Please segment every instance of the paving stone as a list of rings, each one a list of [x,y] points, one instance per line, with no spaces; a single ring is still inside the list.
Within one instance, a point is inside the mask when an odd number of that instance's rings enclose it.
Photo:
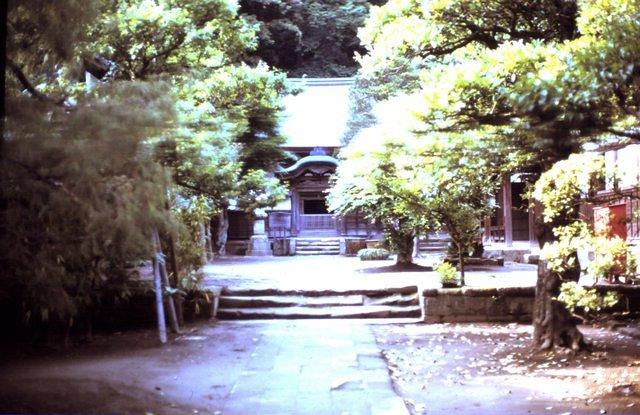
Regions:
[[[295,408],[298,414],[312,414],[316,415],[333,414],[331,398],[329,393],[326,392],[321,394],[313,394],[299,393],[295,402]]]
[[[198,335],[207,336],[204,342],[207,357],[185,355],[184,359],[194,362],[188,368],[168,371],[162,367],[153,367],[162,376],[152,373],[140,373],[146,377],[153,377],[169,401],[178,403],[199,401],[201,405],[197,407],[202,414],[220,411],[221,415],[278,414],[315,415],[332,414],[375,414],[405,415],[395,399],[396,395],[370,326],[362,321],[273,321],[260,323],[217,322],[209,327],[200,327]],[[163,349],[161,353],[180,359],[181,342]],[[97,372],[86,371],[92,376],[98,377]]]
[[[403,400],[397,396],[384,399],[376,399],[376,403],[372,406],[371,411],[371,415],[409,415],[409,412]]]
[[[376,369],[382,369],[387,370],[387,364],[383,357],[379,353],[375,355],[366,355],[362,354],[358,355],[358,363],[360,368],[365,370]]]
[[[365,394],[358,390],[354,391],[350,390],[337,390],[331,392],[332,407],[335,413],[354,415],[371,415],[371,402],[367,399]]]

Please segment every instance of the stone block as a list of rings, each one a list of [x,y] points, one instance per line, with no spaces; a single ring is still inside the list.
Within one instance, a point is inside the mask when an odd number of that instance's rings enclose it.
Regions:
[[[270,242],[266,235],[255,235],[250,238],[249,245],[247,252],[247,256],[268,256],[272,255],[272,252]]]
[[[524,262],[530,264],[535,264],[537,265],[539,261],[539,254],[525,254],[524,257]]]

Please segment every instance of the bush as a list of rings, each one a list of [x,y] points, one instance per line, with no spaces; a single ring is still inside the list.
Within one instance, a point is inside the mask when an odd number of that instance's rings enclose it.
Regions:
[[[459,273],[456,269],[450,262],[444,262],[439,265],[435,268],[436,273],[440,276],[440,280],[443,285],[455,285],[459,284]]]
[[[610,308],[616,305],[619,300],[618,294],[613,292],[609,292],[604,295],[599,294],[595,289],[588,289],[579,285],[574,281],[562,283],[560,290],[560,294],[557,299],[566,305],[567,309],[574,314],[583,314],[587,317],[606,308]]]
[[[362,249],[358,251],[357,255],[362,261],[375,260],[385,260],[389,258],[390,252],[384,249],[378,248],[372,249],[368,248],[366,249]]]
[[[605,279],[611,279],[615,276],[631,276],[635,274],[637,265],[634,255],[630,252],[627,242],[616,236],[612,238],[602,237],[595,237],[593,243],[595,258],[588,266],[588,272],[598,280]]]

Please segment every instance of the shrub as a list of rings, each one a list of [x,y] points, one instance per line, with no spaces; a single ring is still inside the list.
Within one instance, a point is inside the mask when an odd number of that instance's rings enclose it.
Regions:
[[[362,261],[373,260],[385,260],[389,258],[390,252],[384,249],[378,248],[370,249],[372,248],[365,248],[367,249],[362,249],[358,251],[357,255]]]
[[[595,289],[590,289],[580,286],[574,281],[562,283],[560,290],[560,294],[557,299],[566,305],[567,309],[573,313],[583,312],[587,316],[595,312],[599,312],[603,309],[613,307],[619,300],[618,294],[614,292],[609,292],[604,295],[600,295]]]
[[[444,262],[439,265],[435,269],[436,273],[440,276],[440,280],[443,285],[454,284],[459,284],[459,273],[456,269],[450,262]]]
[[[612,238],[600,237],[596,237],[593,244],[594,248],[595,258],[589,265],[588,272],[598,280],[615,276],[625,276],[635,274],[637,265],[633,254],[629,250],[627,243],[618,236]]]

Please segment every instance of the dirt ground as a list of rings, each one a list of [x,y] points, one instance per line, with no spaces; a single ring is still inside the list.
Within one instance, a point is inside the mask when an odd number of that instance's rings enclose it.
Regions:
[[[580,328],[591,345],[591,353],[569,354],[531,354],[529,350],[532,333],[531,325],[452,324],[379,326],[374,328],[378,344],[387,360],[396,388],[414,414],[452,413],[461,414],[545,413],[552,414],[640,414],[640,333],[635,322],[632,329],[621,327],[613,330],[584,326]]]
[[[30,351],[26,349],[4,351],[0,384],[0,413],[96,413],[179,414],[196,413],[219,414],[347,414],[396,413],[375,411],[375,403],[368,407],[359,405],[362,398],[375,399],[379,390],[367,390],[366,381],[339,383],[345,390],[333,391],[335,380],[362,370],[351,363],[358,348],[366,350],[368,360],[377,353],[383,355],[388,366],[377,373],[375,383],[381,385],[390,377],[397,392],[413,414],[455,413],[460,414],[601,414],[640,414],[640,336],[624,327],[611,331],[601,328],[581,327],[593,347],[591,354],[549,356],[528,354],[532,327],[523,325],[457,324],[373,324],[367,321],[326,321],[205,322],[192,327],[163,347],[158,346],[155,332],[151,330],[96,337],[92,343],[77,345],[66,351]],[[338,392],[342,400],[332,400]]]

